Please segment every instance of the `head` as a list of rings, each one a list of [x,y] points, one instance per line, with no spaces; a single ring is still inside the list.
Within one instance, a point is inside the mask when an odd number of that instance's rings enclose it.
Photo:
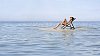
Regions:
[[[65,18],[63,22],[66,22],[66,18]]]
[[[70,16],[70,20],[71,19],[74,17]]]
[[[66,21],[66,17],[65,16],[64,21]]]
[[[77,19],[71,16],[70,19],[70,20],[75,21],[73,20]]]

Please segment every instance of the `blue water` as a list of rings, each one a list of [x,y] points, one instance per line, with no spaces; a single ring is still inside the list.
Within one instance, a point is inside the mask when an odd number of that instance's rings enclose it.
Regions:
[[[53,27],[54,26],[59,22],[42,22],[36,21],[38,22],[0,22],[0,56],[100,56],[100,24],[99,20],[98,22],[94,21],[96,22],[91,21],[89,22],[90,21],[84,22],[86,21],[82,22],[74,22],[74,24],[76,28],[75,30],[71,31],[50,31],[42,30],[39,28],[44,28],[44,29]]]

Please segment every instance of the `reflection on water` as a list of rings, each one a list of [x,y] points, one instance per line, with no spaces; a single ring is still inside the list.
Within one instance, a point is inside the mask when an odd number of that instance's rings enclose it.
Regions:
[[[41,27],[45,29],[46,28],[48,28],[53,26],[58,23],[54,22],[1,22],[0,25],[0,56],[99,56],[100,54],[100,33],[99,35],[100,31],[99,27],[100,25],[98,21],[98,23],[96,22],[90,23],[92,22],[77,22],[76,21],[75,26],[79,26],[80,27],[76,27],[76,30],[68,31],[53,31],[49,30],[49,31],[42,30],[40,29]]]

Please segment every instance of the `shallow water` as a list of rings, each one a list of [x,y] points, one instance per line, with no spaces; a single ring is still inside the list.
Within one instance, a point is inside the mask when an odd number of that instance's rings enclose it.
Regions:
[[[45,29],[50,28],[53,26],[54,26],[58,23],[56,22],[41,22],[37,21],[39,22],[0,22],[0,56],[100,56],[100,22],[75,22],[76,29],[71,31],[64,31],[66,30],[62,31],[47,31],[50,29],[46,30],[41,30],[41,28]]]

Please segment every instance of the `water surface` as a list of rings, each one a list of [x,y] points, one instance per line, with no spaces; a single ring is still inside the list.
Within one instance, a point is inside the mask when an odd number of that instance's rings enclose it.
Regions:
[[[39,28],[44,28],[44,29],[48,28],[52,28],[51,27],[56,25],[58,22],[41,22],[37,21],[39,22],[0,22],[0,56],[100,56],[100,22],[95,22],[97,21],[93,22],[92,21],[90,22],[74,22],[74,24],[76,28],[75,30],[71,31],[50,31],[42,30]]]

